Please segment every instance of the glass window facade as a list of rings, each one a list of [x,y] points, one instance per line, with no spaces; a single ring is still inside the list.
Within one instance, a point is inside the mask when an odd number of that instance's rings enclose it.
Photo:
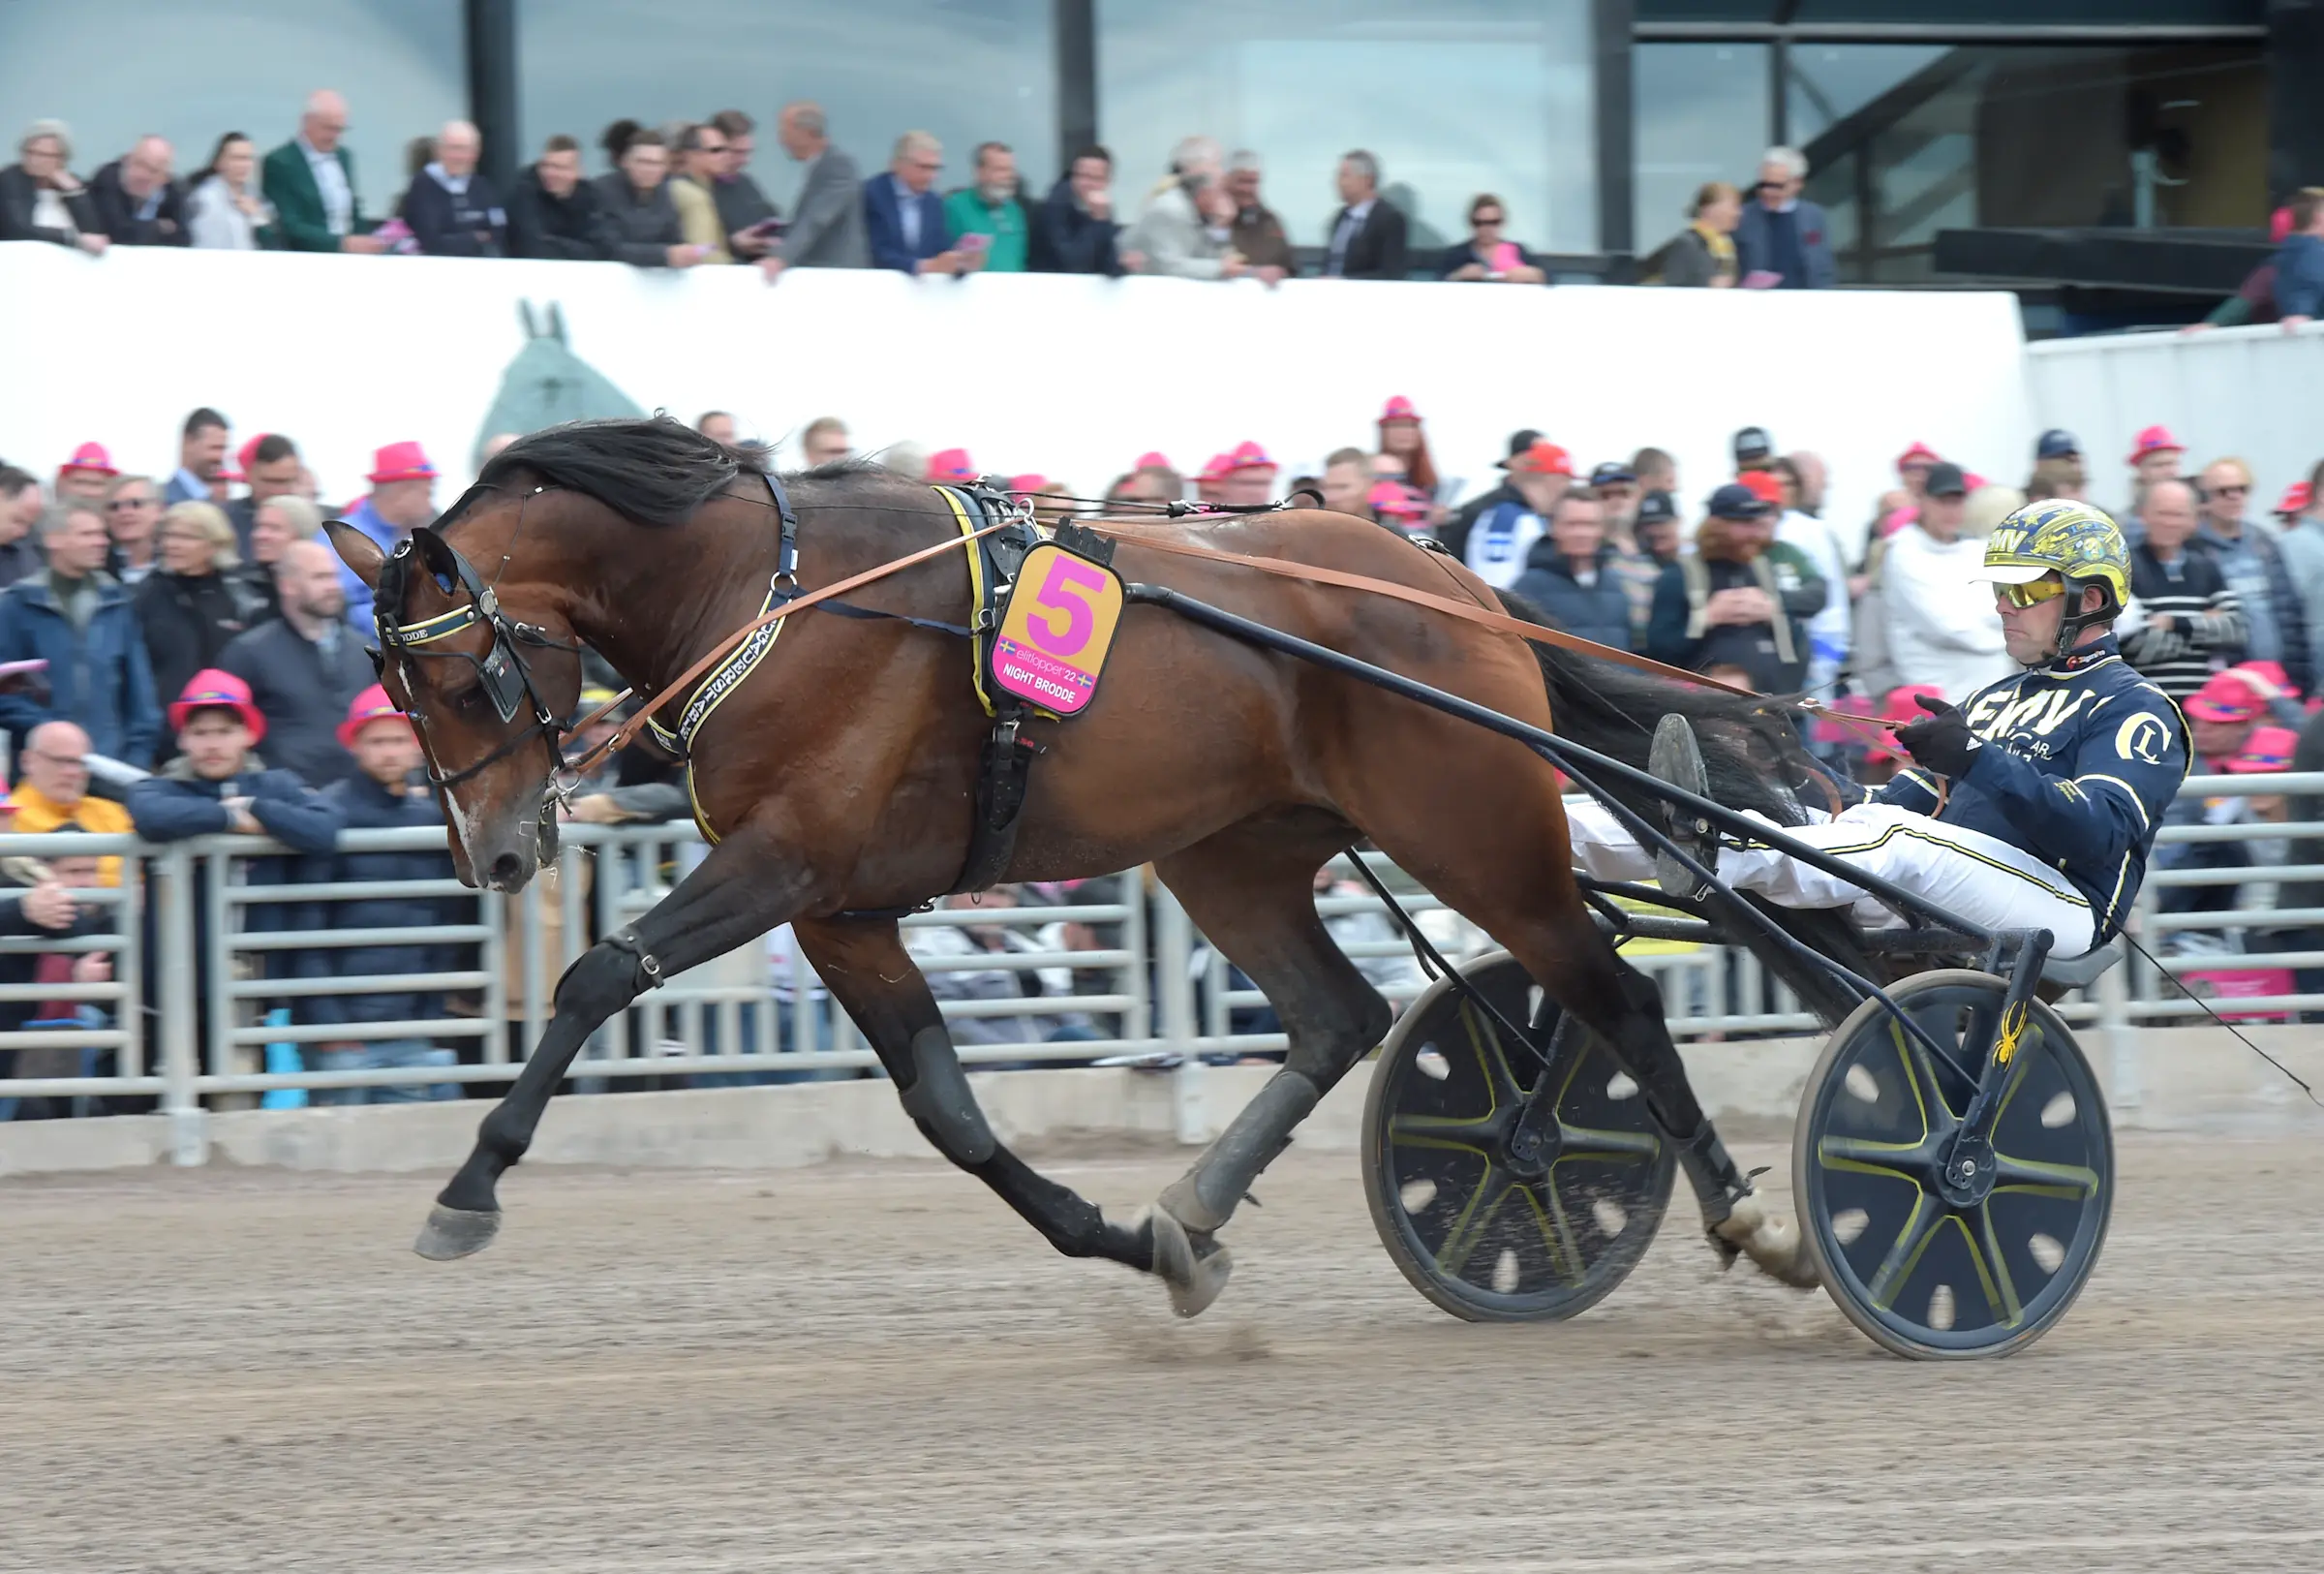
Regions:
[[[368,213],[387,213],[405,184],[405,144],[468,112],[461,0],[237,0],[229,7],[171,4],[164,0],[71,0],[67,3],[0,5],[0,103],[12,107],[6,164],[26,121],[62,118],[74,133],[74,168],[84,177],[120,155],[141,135],[158,134],[171,140],[181,174],[203,167],[222,134],[237,130],[254,139],[261,154],[294,136],[305,97],[321,87],[340,90],[350,102],[348,145],[356,165],[356,185]]]
[[[1657,251],[1684,228],[1694,195],[1702,184],[1718,179],[1743,186],[1750,181],[1772,126],[1769,49],[1761,44],[1643,44],[1635,48],[1635,244],[1641,258]]]
[[[1972,227],[2253,228],[2265,223],[2266,99],[2264,74],[2257,46],[2155,47],[1979,47],[1942,50],[1899,76],[1906,59],[1889,53],[1849,68],[1859,83],[1895,79],[1803,143],[1813,164],[1807,196],[1830,208],[1841,279],[1904,284],[1928,279],[1938,231]]]
[[[868,173],[886,167],[895,139],[908,130],[930,131],[945,144],[944,188],[967,183],[970,148],[988,139],[1012,145],[1030,189],[1041,190],[1056,173],[1056,95],[1052,0],[848,0],[839,5],[769,4],[764,0],[691,0],[679,7],[653,0],[521,0],[518,15],[519,100],[523,162],[552,134],[571,134],[590,150],[585,167],[594,173],[607,167],[595,145],[604,127],[624,116],[650,125],[701,119],[721,108],[740,108],[760,123],[752,174],[786,208],[797,178],[773,138],[773,118],[783,102],[810,98],[825,108],[833,138]]]
[[[1409,216],[1414,259],[1464,237],[1470,198],[1489,191],[1509,205],[1511,238],[1538,251],[1587,253],[1597,248],[1592,9],[1584,0],[1096,0],[1100,136],[1116,157],[1120,193],[1139,197],[1165,173],[1170,149],[1198,133],[1259,154],[1265,165],[1263,195],[1297,245],[1322,246],[1338,202],[1332,181],[1340,154],[1361,146],[1380,158],[1385,192]]]

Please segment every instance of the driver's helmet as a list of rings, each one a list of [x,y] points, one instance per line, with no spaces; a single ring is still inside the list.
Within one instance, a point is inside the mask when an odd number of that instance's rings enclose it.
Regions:
[[[2084,502],[2053,498],[2029,504],[2004,516],[1988,537],[1982,567],[1971,577],[2003,585],[2027,585],[2056,572],[2078,603],[2080,589],[2095,585],[2103,591],[2106,604],[2083,622],[2103,622],[2120,614],[2131,596],[2127,543],[2119,526],[2104,510]]]

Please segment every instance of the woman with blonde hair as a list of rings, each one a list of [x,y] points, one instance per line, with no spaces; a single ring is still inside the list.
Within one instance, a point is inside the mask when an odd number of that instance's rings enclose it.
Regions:
[[[1736,186],[1715,180],[1699,188],[1689,207],[1689,226],[1672,244],[1664,261],[1663,281],[1666,286],[1688,288],[1728,288],[1735,285],[1740,272],[1733,233],[1741,219],[1742,198]]]
[[[206,502],[188,501],[166,510],[159,531],[159,567],[138,586],[133,603],[148,653],[157,693],[179,694],[195,673],[216,665],[218,656],[228,642],[265,616],[265,604],[241,579],[225,571],[237,567],[233,527],[223,510]]]

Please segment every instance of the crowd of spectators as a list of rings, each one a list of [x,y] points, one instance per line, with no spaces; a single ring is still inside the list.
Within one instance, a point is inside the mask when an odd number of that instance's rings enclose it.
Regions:
[[[883,169],[868,173],[833,140],[824,110],[810,101],[786,104],[775,118],[775,140],[800,170],[788,212],[770,198],[752,170],[758,123],[740,108],[660,126],[619,119],[593,139],[606,168],[593,176],[579,133],[549,136],[504,192],[481,168],[483,143],[475,126],[457,120],[408,144],[400,192],[384,213],[366,213],[347,139],[350,106],[328,89],[309,96],[293,136],[262,154],[251,135],[224,133],[201,167],[186,172],[169,141],[150,135],[84,181],[71,171],[76,150],[63,122],[37,120],[19,137],[17,164],[0,171],[0,239],[41,239],[101,255],[109,245],[611,261],[657,268],[751,264],[773,280],[788,267],[876,267],[924,276],[1025,271],[1275,281],[1298,276],[1546,284],[1545,261],[1521,245],[1507,202],[1479,193],[1465,204],[1469,234],[1439,253],[1413,254],[1410,217],[1385,188],[1381,159],[1363,148],[1346,151],[1330,173],[1340,204],[1321,232],[1296,242],[1263,197],[1261,157],[1197,134],[1181,139],[1152,177],[1116,199],[1115,156],[1101,145],[1081,148],[1047,189],[1027,180],[1012,146],[985,140],[968,152],[966,184],[940,193],[946,149],[924,130],[896,137]],[[1678,240],[1657,257],[1650,278],[1672,285],[1803,289],[1830,287],[1837,271],[1825,215],[1800,195],[1808,165],[1796,148],[1768,149],[1749,195],[1728,184],[1704,187]]]
[[[2120,626],[2123,655],[2186,706],[2207,769],[2256,770],[2304,749],[2324,764],[2324,725],[2308,720],[2324,667],[2324,468],[2264,508],[2247,465],[2224,455],[2199,463],[2160,425],[2131,435],[2113,481],[2071,433],[2043,432],[2013,484],[1969,468],[2002,469],[2009,455],[1947,455],[1916,443],[1888,462],[1894,480],[1868,520],[1830,517],[1827,459],[1749,426],[1734,434],[1729,471],[1685,480],[1662,448],[1581,460],[1538,429],[1512,433],[1493,487],[1462,503],[1445,494],[1422,408],[1400,395],[1311,475],[1287,473],[1257,439],[1237,444],[1187,475],[1161,453],[1139,454],[1104,491],[1108,506],[1254,505],[1306,490],[1337,509],[1434,542],[1559,628],[1762,693],[1812,693],[1861,714],[1909,719],[1920,695],[1956,700],[2007,671],[1996,609],[1965,577],[1992,526],[2028,497],[2088,497],[2114,510],[2132,541],[2134,602]],[[247,883],[446,880],[445,854],[340,852],[339,829],[441,824],[410,731],[374,683],[368,593],[318,537],[321,489],[290,435],[235,436],[225,414],[204,407],[183,419],[171,475],[122,474],[97,440],[34,470],[0,462],[0,713],[14,759],[7,826],[169,840],[229,830],[266,834],[292,851],[248,862]],[[1011,963],[1027,949],[1097,950],[1117,942],[1084,926],[1010,923],[997,911],[986,925],[914,932],[946,995],[982,1003],[963,1031],[972,1043],[1116,1036],[1118,1023],[1043,1001],[1106,991],[1073,970]],[[331,510],[388,549],[435,514],[437,469],[417,443],[379,446],[358,498]],[[689,811],[676,763],[641,743],[584,783],[566,814],[587,823],[681,821]],[[419,940],[280,953],[269,968],[323,970],[309,976],[441,978],[478,965]],[[299,1024],[409,1022],[482,1008],[475,991],[372,986],[343,996],[299,996]],[[443,922],[443,898],[251,906],[247,925],[383,931]],[[442,1065],[453,1051],[422,1039],[321,1040],[310,1064],[351,1069]],[[66,936],[91,920],[46,878],[4,909],[16,923]],[[1819,722],[1813,744],[1850,772],[1875,779],[1893,762],[1864,729]],[[883,461],[916,479],[966,482],[984,474],[966,450],[897,446]],[[1001,481],[1051,520],[1086,509],[1065,481],[1028,472]],[[816,465],[850,453],[847,426],[829,417],[806,426],[786,460]],[[740,442],[732,416],[709,411],[697,424],[721,442]],[[120,886],[120,859],[89,860],[97,886]],[[1026,891],[998,901],[1034,907],[1057,894]]]

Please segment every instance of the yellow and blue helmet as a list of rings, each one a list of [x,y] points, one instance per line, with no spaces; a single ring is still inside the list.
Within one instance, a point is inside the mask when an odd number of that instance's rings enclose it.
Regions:
[[[2108,604],[2098,616],[2118,615],[2131,595],[2127,543],[2119,526],[2105,511],[2086,503],[2062,498],[2027,504],[2003,517],[1988,538],[1982,568],[1972,577],[2006,585],[2031,583],[2055,572],[2070,589],[2093,585],[2104,591]]]

